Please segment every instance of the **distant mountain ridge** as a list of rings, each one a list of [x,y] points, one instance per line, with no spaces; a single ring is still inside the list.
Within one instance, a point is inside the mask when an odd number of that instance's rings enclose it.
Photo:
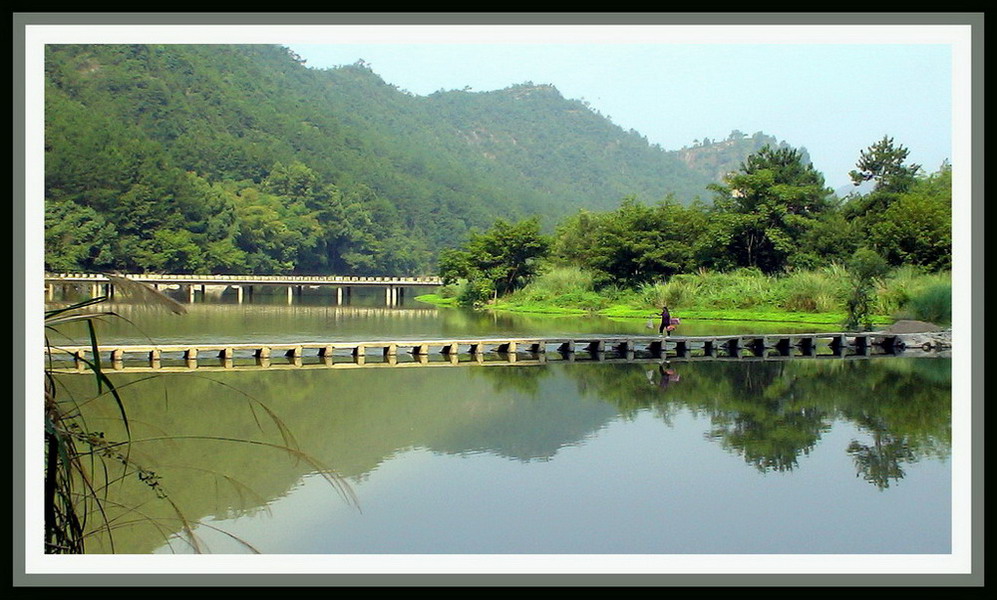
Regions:
[[[420,97],[397,89],[361,63],[330,69],[311,69],[285,47],[267,45],[53,45],[46,48],[46,200],[51,220],[77,219],[110,249],[94,246],[86,250],[48,249],[63,262],[87,267],[143,260],[153,265],[166,254],[202,268],[357,272],[429,269],[437,250],[460,243],[471,229],[488,227],[497,217],[512,220],[538,215],[548,227],[581,209],[610,210],[629,195],[649,204],[670,197],[685,203],[710,197],[705,188],[765,143],[777,144],[772,136],[732,134],[730,138],[674,151],[663,150],[635,131],[625,131],[581,101],[565,99],[553,85],[525,83],[486,93],[451,89]]]

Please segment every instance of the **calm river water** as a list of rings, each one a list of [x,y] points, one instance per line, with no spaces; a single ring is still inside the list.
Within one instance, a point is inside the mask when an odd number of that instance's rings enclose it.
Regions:
[[[297,365],[276,357],[269,368],[226,370],[207,361],[195,371],[182,373],[120,373],[112,376],[125,403],[131,429],[131,463],[154,477],[130,475],[114,487],[113,548],[105,536],[95,536],[90,551],[127,553],[404,554],[691,554],[948,553],[951,549],[951,360],[947,358],[874,357],[870,358],[718,361],[639,359],[631,362],[567,361],[551,355],[550,360],[451,364],[435,357],[424,367],[403,357],[392,367],[337,368],[310,356]],[[397,307],[383,307],[383,294],[355,294],[347,307],[322,294],[295,298],[257,296],[253,303],[237,304],[229,298],[197,300],[182,317],[122,302],[107,306],[122,315],[100,324],[100,340],[133,342],[412,339],[458,336],[650,333],[645,320],[523,317],[434,308],[409,298]],[[685,321],[677,334],[810,330],[789,325]],[[87,407],[90,426],[116,437],[114,404],[105,398]],[[93,382],[82,375],[62,375],[63,396],[89,397]],[[193,537],[184,535],[177,509],[191,525]]]

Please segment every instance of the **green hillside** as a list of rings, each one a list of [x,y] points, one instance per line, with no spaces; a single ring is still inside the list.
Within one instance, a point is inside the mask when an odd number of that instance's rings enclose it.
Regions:
[[[324,70],[311,69],[284,47],[259,45],[54,45],[46,47],[46,269],[55,270],[379,274],[432,273],[438,250],[460,244],[472,228],[488,228],[496,218],[517,219],[538,214],[547,228],[581,209],[612,210],[628,195],[650,204],[670,196],[682,203],[709,196],[705,186],[718,179],[717,165],[737,165],[761,140],[776,141],[762,134],[703,145],[713,152],[664,151],[633,131],[625,131],[581,102],[563,98],[554,86],[526,83],[494,92],[441,91],[428,96],[412,95],[384,82],[363,63]]]

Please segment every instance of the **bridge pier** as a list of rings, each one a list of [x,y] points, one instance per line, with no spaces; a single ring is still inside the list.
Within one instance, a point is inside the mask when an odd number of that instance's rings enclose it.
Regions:
[[[99,296],[104,295],[110,298],[114,295],[113,285],[109,283],[93,283],[91,286],[91,297],[95,298]]]
[[[764,337],[755,337],[753,338],[746,338],[744,341],[744,346],[755,356],[763,356],[766,350],[766,341]]]
[[[836,356],[843,356],[848,342],[843,334],[833,336],[829,344],[833,354]]]
[[[389,285],[385,287],[385,302],[387,306],[395,306],[399,304],[404,296],[404,290],[403,286]]]
[[[196,292],[200,291],[203,300],[205,296],[205,291],[206,287],[205,284],[190,284],[187,286],[188,290],[188,299],[190,303],[195,303]]]

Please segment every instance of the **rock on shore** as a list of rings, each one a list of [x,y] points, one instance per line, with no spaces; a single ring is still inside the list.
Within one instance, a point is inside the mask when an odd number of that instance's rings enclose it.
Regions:
[[[951,329],[945,329],[937,325],[923,321],[909,320],[899,320],[884,331],[891,333],[898,334],[907,348],[920,348],[927,351],[934,350],[943,350],[950,349],[952,345],[952,334]]]
[[[929,322],[914,320],[898,320],[889,327],[885,331],[898,334],[919,333],[938,332],[944,329],[939,326]]]

